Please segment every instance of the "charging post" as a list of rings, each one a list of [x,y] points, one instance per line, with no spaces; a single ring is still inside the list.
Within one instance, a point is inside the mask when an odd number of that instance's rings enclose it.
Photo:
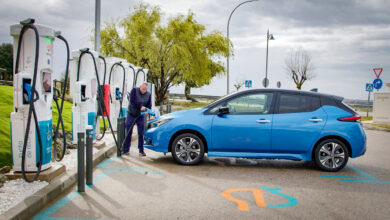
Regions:
[[[119,146],[122,146],[125,138],[125,118],[123,117],[119,117],[117,120],[117,132],[118,142]],[[121,151],[117,150],[117,156],[120,157],[121,157],[122,153]]]
[[[78,188],[78,192],[85,192],[85,184],[84,171],[85,173],[84,164],[85,152],[84,150],[85,146],[84,141],[85,143],[85,134],[84,132],[80,132],[77,134],[78,140],[78,172],[77,176]]]
[[[93,171],[92,173],[93,165],[93,131],[92,126],[87,126],[86,133],[87,137],[86,135],[86,184],[90,186],[93,185]]]

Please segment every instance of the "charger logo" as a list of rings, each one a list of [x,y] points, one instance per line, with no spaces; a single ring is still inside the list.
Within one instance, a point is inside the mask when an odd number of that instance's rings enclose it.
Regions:
[[[276,187],[278,188],[269,188],[263,185],[262,190],[267,190],[271,195],[275,195],[283,197],[287,199],[287,203],[279,204],[267,204],[264,199],[262,191],[259,189],[250,188],[246,188],[230,189],[223,192],[222,191],[222,196],[229,200],[234,202],[238,204],[237,205],[238,210],[243,211],[249,211],[249,209],[248,202],[235,198],[231,195],[231,193],[236,192],[248,191],[252,192],[257,206],[259,207],[270,208],[278,208],[294,206],[298,204],[298,200],[293,197],[283,193],[280,193],[281,189],[282,188]]]

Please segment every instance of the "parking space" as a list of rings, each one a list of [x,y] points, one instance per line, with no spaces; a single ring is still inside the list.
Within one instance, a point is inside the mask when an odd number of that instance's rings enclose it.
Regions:
[[[75,187],[34,217],[37,219],[75,218],[86,219],[235,219],[239,218],[246,219],[262,218],[267,219],[289,218],[320,219],[330,218],[335,219],[386,219],[390,214],[390,162],[388,158],[389,153],[390,133],[378,131],[366,131],[368,138],[368,151],[362,158],[351,159],[347,167],[336,173],[321,172],[310,162],[297,161],[220,158],[205,158],[204,162],[197,166],[182,166],[175,163],[170,154],[165,155],[146,150],[147,157],[140,158],[135,148],[132,148],[131,155],[120,158],[112,157],[101,164],[94,170],[94,186],[86,188],[86,192],[80,195]]]

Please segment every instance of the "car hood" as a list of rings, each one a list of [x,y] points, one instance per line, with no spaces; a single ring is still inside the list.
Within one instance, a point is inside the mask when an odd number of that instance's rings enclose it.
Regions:
[[[205,108],[194,108],[196,109],[191,109],[179,111],[167,114],[164,115],[159,118],[177,118],[183,116],[188,116],[199,114],[204,112],[205,110]]]

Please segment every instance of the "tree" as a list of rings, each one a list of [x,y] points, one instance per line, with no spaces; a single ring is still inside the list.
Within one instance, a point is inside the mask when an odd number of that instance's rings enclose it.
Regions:
[[[304,50],[303,49],[299,49],[297,50],[292,50],[289,55],[285,60],[286,69],[287,71],[287,75],[292,78],[298,90],[301,90],[302,86],[305,82],[314,78],[315,76],[313,64],[312,64],[310,55]]]
[[[243,81],[239,81],[237,80],[234,85],[234,86],[236,89],[237,92],[244,84],[244,82]]]
[[[204,25],[197,23],[193,13],[189,12],[186,16],[182,15],[178,15],[170,19],[167,25],[160,24],[160,20],[162,16],[160,8],[156,6],[152,7],[142,3],[134,7],[126,17],[116,22],[112,21],[106,24],[101,32],[102,48],[103,54],[123,58],[130,63],[149,69],[148,77],[148,81],[156,85],[156,104],[162,103],[167,92],[170,87],[184,83],[188,87],[199,87],[210,83],[211,78],[226,71],[222,62],[218,61],[227,56],[229,52],[228,48],[231,44],[227,38],[223,37],[221,33],[216,30],[206,34],[206,29]],[[118,29],[124,30],[124,36],[120,36]]]
[[[6,78],[9,78],[4,80],[12,80],[13,72],[13,45],[9,43],[4,43],[0,45],[0,68],[2,68],[6,69],[8,77]]]

